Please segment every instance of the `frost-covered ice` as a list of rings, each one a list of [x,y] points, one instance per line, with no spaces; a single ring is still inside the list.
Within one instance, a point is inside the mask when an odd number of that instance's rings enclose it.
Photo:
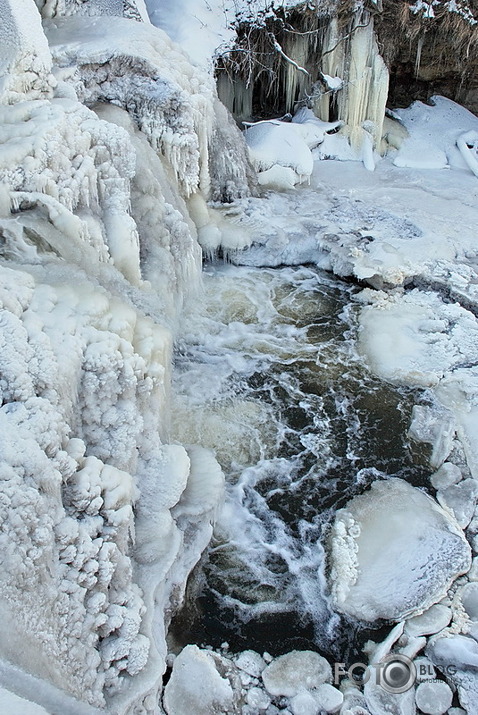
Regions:
[[[212,715],[227,712],[234,712],[236,696],[227,675],[228,666],[232,672],[232,666],[216,654],[200,650],[197,646],[189,645],[175,659],[171,676],[165,688],[164,695],[164,706],[168,715]],[[223,676],[217,670],[222,667],[226,671]]]
[[[42,707],[24,698],[22,698],[7,690],[1,687],[0,688],[0,710],[9,715],[48,715],[48,712]]]
[[[398,478],[373,483],[370,491],[354,499],[342,510],[338,510],[331,537],[330,574],[332,591],[336,607],[341,611],[366,621],[373,621],[380,618],[397,621],[422,612],[442,598],[455,578],[469,569],[471,562],[470,548],[458,524],[427,495]]]
[[[332,672],[331,667],[325,658],[312,651],[292,651],[277,658],[262,671],[262,679],[267,690],[271,695],[293,697],[299,694],[300,690],[317,688],[322,684],[328,682],[332,679]]]

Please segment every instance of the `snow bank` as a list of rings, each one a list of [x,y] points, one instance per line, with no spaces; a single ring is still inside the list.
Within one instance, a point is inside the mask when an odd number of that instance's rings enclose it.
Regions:
[[[146,0],[148,11],[152,23],[166,31],[172,39],[184,47],[193,61],[205,67],[210,67],[213,58],[232,47],[236,35],[234,23],[249,20],[260,23],[266,17],[272,15],[275,8],[286,8],[301,4],[301,0],[273,0],[269,3],[262,0],[181,0],[173,6],[166,0]]]
[[[330,542],[330,574],[333,599],[338,610],[362,620],[372,621],[382,618],[396,621],[424,611],[442,598],[455,578],[470,568],[470,548],[456,521],[427,495],[403,481],[395,478],[373,483],[370,491],[350,501],[345,508],[337,512]]]
[[[441,96],[433,96],[430,100],[430,106],[416,100],[409,108],[394,110],[393,116],[399,120],[407,130],[409,135],[403,142],[393,160],[394,164],[398,167],[437,169],[449,167],[462,169],[470,166],[463,156],[463,145],[460,151],[457,142],[463,134],[478,131],[478,118],[473,114],[453,101]]]
[[[316,118],[311,110],[301,109],[293,118],[291,122],[276,120],[261,121],[254,124],[248,124],[244,134],[245,139],[248,146],[250,159],[258,174],[259,183],[270,188],[291,188],[294,184],[302,183],[309,180],[313,169],[313,158],[311,150],[323,142],[327,132],[335,130],[342,122],[324,122]]]

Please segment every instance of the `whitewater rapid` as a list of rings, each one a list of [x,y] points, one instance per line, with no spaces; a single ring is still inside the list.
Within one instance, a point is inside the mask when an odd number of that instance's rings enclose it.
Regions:
[[[377,479],[398,475],[419,486],[425,485],[426,450],[410,442],[407,436],[412,406],[421,398],[418,392],[389,385],[371,375],[357,349],[359,303],[356,299],[360,289],[313,267],[253,268],[217,264],[205,268],[203,298],[184,320],[175,355],[172,405],[174,438],[183,443],[198,443],[214,449],[228,481],[225,503],[219,515],[212,544],[189,583],[187,604],[176,620],[172,632],[178,646],[190,642],[217,647],[227,640],[232,650],[250,647],[276,654],[295,648],[314,648],[336,658],[350,648],[358,648],[361,640],[330,608],[324,546],[335,511]]]

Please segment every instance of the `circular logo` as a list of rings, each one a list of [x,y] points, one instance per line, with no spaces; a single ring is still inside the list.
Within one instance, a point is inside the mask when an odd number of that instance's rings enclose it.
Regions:
[[[406,656],[399,654],[394,654],[386,657],[383,662],[380,675],[380,684],[386,692],[397,694],[405,692],[413,685],[416,679],[416,669],[412,661]]]

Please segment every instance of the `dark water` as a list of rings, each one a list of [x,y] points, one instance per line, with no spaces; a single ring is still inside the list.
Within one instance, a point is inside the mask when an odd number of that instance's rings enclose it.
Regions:
[[[370,374],[356,348],[359,289],[312,268],[257,269],[221,266],[206,272],[204,305],[198,307],[185,326],[176,356],[175,437],[184,442],[196,442],[215,449],[228,481],[226,502],[218,520],[214,540],[189,582],[187,603],[173,623],[172,636],[178,646],[193,642],[216,647],[227,641],[232,652],[251,648],[277,655],[295,648],[316,650],[332,659],[347,660],[371,634],[358,624],[345,621],[331,610],[327,590],[325,549],[328,528],[336,510],[374,481],[397,475],[420,487],[428,477],[426,448],[408,443],[407,435],[412,407],[421,394],[382,382]]]

